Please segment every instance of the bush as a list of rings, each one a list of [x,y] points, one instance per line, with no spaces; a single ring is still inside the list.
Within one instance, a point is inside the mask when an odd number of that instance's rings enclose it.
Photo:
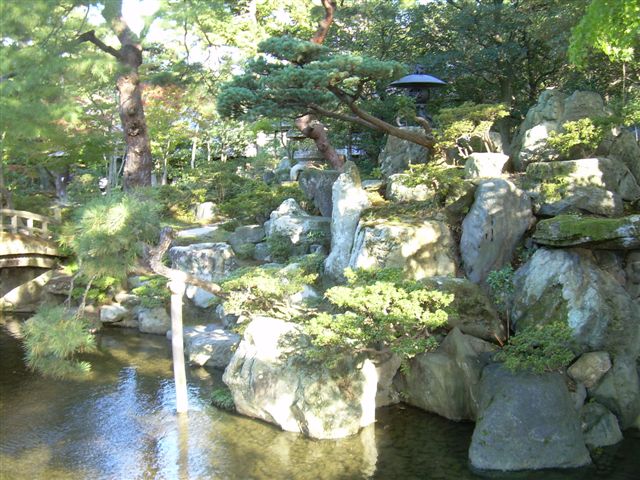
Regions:
[[[35,315],[25,322],[22,328],[26,353],[25,358],[28,367],[45,375],[60,378],[87,374],[90,370],[90,363],[77,360],[77,354],[95,351],[95,338],[90,332],[88,322],[61,306],[42,306]]]
[[[312,355],[325,356],[347,351],[354,353],[388,348],[404,359],[435,348],[438,343],[433,335],[448,322],[447,308],[453,300],[453,295],[425,289],[420,282],[405,279],[400,269],[345,271],[348,281],[348,286],[336,286],[326,291],[325,296],[332,307],[330,311],[319,314],[306,323],[305,330],[311,337],[316,350]]]
[[[272,259],[277,262],[286,262],[293,254],[294,245],[289,237],[285,235],[277,233],[275,233],[267,238],[267,244],[269,248],[269,252]]]
[[[487,283],[490,289],[493,301],[498,308],[500,312],[505,313],[509,306],[514,289],[513,281],[514,271],[511,266],[506,266],[499,270],[490,271],[487,277]]]
[[[233,412],[236,410],[235,405],[231,391],[227,388],[217,388],[212,391],[211,398],[211,403],[216,407],[222,410]]]
[[[525,371],[537,373],[556,371],[568,366],[575,356],[570,348],[572,341],[572,332],[569,326],[562,322],[556,322],[546,325],[540,325],[524,328],[515,335],[511,337],[503,349],[496,355],[496,359],[503,362],[508,369],[514,372]]]
[[[153,275],[151,276],[141,276],[139,280],[143,283],[138,287],[132,289],[132,293],[140,297],[141,306],[150,309],[158,307],[166,307],[169,302],[171,294],[167,286],[168,279],[158,275]]]
[[[600,118],[596,119],[584,118],[579,120],[563,123],[562,133],[552,132],[549,137],[548,142],[549,146],[558,152],[563,159],[585,158],[593,155],[607,133],[613,125],[613,120],[609,118]]]

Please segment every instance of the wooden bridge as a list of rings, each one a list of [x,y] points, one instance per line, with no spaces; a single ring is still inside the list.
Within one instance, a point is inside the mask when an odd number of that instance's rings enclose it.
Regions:
[[[58,259],[63,256],[53,240],[53,233],[49,228],[59,222],[55,219],[29,212],[5,209],[0,209],[0,268],[30,267],[47,268],[53,268],[56,264]]]

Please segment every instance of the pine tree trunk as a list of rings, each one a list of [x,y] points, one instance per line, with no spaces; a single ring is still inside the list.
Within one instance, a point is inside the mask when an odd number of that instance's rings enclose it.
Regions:
[[[125,190],[143,186],[150,186],[153,163],[150,148],[150,143],[145,119],[138,73],[136,68],[127,74],[121,75],[117,80],[117,87],[119,94],[119,111],[127,148],[124,171],[123,186]]]

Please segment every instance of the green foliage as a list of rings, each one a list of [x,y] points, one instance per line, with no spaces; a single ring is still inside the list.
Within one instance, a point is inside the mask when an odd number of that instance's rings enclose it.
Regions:
[[[514,270],[510,265],[498,270],[490,271],[487,277],[487,283],[490,289],[493,301],[501,312],[505,312],[508,308],[511,297],[514,291],[513,279],[514,275]]]
[[[308,255],[284,268],[273,266],[251,267],[238,269],[226,280],[221,283],[222,288],[229,295],[224,304],[225,311],[245,315],[258,314],[291,320],[292,312],[288,301],[289,297],[301,291],[305,285],[312,285],[318,280],[320,267],[323,257],[316,255]]]
[[[277,262],[286,262],[293,254],[294,246],[289,236],[277,233],[275,233],[267,238],[267,244],[269,248],[269,252],[272,259]]]
[[[171,294],[167,286],[168,279],[158,275],[153,275],[149,276],[140,276],[141,285],[131,290],[131,292],[140,297],[141,305],[146,308],[166,307],[169,302]]]
[[[231,412],[235,412],[235,405],[232,393],[229,389],[224,387],[222,388],[218,388],[213,390],[211,396],[211,403],[217,408],[227,411]]]
[[[42,306],[36,314],[24,323],[22,330],[26,352],[25,357],[28,367],[45,375],[58,378],[62,378],[86,374],[90,371],[90,363],[76,359],[78,354],[95,350],[95,338],[90,332],[88,323],[83,319],[61,306]]]
[[[584,68],[590,50],[595,50],[604,53],[611,62],[630,62],[634,59],[636,51],[640,44],[640,0],[591,0],[585,14],[577,26],[573,29],[569,51],[569,57],[572,62]]]
[[[247,243],[240,245],[233,250],[238,258],[245,260],[253,258],[254,253],[256,248],[254,243]]]
[[[347,351],[354,352],[388,348],[405,359],[434,348],[438,345],[432,334],[444,326],[448,319],[447,308],[453,300],[453,295],[425,289],[419,282],[405,279],[400,269],[382,269],[380,270],[346,270],[348,285],[334,287],[326,291],[325,296],[332,307],[332,312],[319,314],[308,321],[305,325],[305,331],[310,335],[317,350],[311,353],[321,357],[334,353]]]
[[[63,246],[70,248],[77,257],[81,268],[85,276],[107,276],[123,279],[134,267],[145,243],[150,244],[157,242],[159,231],[159,217],[156,203],[145,198],[142,192],[127,194],[113,194],[95,199],[77,211],[72,221],[65,223],[60,240]]]
[[[444,152],[448,149],[457,147],[457,140],[461,137],[476,135],[482,136],[487,134],[490,128],[495,121],[509,115],[508,107],[503,104],[475,104],[472,102],[466,102],[459,106],[441,109],[435,117],[441,128],[436,135],[438,142],[437,147],[440,152]]]
[[[553,132],[550,135],[548,141],[549,146],[559,152],[563,159],[585,158],[592,155],[602,141],[612,125],[612,120],[605,118],[596,119],[584,118],[576,121],[566,122],[563,126],[561,133]]]
[[[117,290],[119,290],[122,284],[122,279],[107,275],[99,276],[93,280],[88,291],[86,289],[89,280],[85,276],[81,275],[75,279],[71,295],[73,299],[80,300],[86,297],[86,302],[94,304],[104,304],[110,302]]]
[[[556,322],[546,325],[532,326],[521,330],[515,335],[511,337],[503,349],[496,355],[496,359],[503,362],[508,369],[514,372],[527,371],[538,373],[556,371],[565,367],[573,360],[574,355],[571,349],[572,337],[572,330],[565,322]]]

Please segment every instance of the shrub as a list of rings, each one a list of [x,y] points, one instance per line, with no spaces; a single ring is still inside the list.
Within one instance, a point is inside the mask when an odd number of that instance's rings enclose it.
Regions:
[[[425,289],[419,282],[405,279],[400,269],[369,270],[345,271],[349,285],[332,287],[324,294],[332,309],[328,312],[321,313],[306,323],[305,330],[311,337],[316,348],[312,355],[325,356],[346,351],[352,352],[378,350],[388,348],[405,359],[436,347],[438,343],[433,335],[439,329],[445,325],[448,319],[447,308],[453,300],[453,295]]]
[[[487,277],[487,281],[494,303],[502,313],[505,313],[508,308],[514,289],[513,281],[514,273],[513,269],[510,265],[502,268],[502,269],[489,272]]]
[[[548,142],[549,146],[558,152],[563,159],[584,158],[589,157],[594,153],[612,126],[612,119],[604,118],[594,119],[588,118],[584,118],[579,120],[564,123],[562,132],[552,132],[549,137]]]
[[[77,360],[77,354],[85,352],[95,351],[95,339],[90,331],[88,322],[61,306],[42,306],[35,315],[25,322],[22,328],[26,353],[25,357],[28,367],[45,375],[60,378],[86,374],[90,371],[90,363]]]
[[[146,308],[166,307],[169,302],[171,294],[167,286],[168,279],[158,275],[153,275],[149,276],[141,276],[139,280],[143,283],[138,287],[132,289],[132,293],[140,297],[141,305]]]
[[[513,372],[526,371],[537,373],[556,371],[565,367],[573,360],[574,355],[570,347],[572,342],[572,332],[569,326],[563,322],[556,322],[545,325],[538,325],[525,328],[512,337],[502,350],[496,355],[496,359],[503,362],[508,369]]]
[[[211,403],[216,407],[222,410],[233,412],[235,412],[235,405],[231,391],[227,388],[218,388],[213,390],[211,396]]]
[[[293,254],[294,245],[289,237],[285,235],[277,233],[275,233],[267,238],[267,244],[269,248],[269,252],[272,259],[277,262],[286,262]]]
[[[225,311],[243,315],[259,314],[290,320],[293,313],[288,302],[289,297],[301,291],[305,285],[313,285],[319,278],[318,272],[323,258],[318,255],[307,255],[298,262],[283,268],[276,266],[251,267],[238,269],[226,280],[222,282],[221,286],[228,296],[224,303]]]

